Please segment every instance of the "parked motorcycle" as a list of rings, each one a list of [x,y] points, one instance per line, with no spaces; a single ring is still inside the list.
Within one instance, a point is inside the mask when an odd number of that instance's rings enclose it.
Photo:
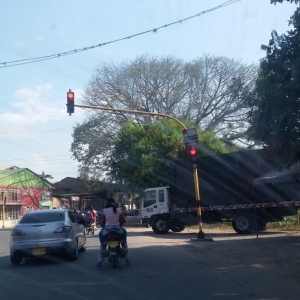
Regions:
[[[90,222],[87,226],[85,230],[86,230],[86,234],[87,234],[91,233],[93,236],[96,230],[96,221],[94,221],[94,220]]]
[[[130,261],[125,259],[126,258],[127,250],[123,249],[122,249],[120,240],[119,236],[117,232],[113,230],[108,233],[107,238],[108,242],[107,247],[108,247],[107,251],[106,256],[109,262],[112,263],[114,269],[115,267],[116,269],[117,263],[119,263],[119,259],[124,259],[127,264],[131,264],[128,262]]]

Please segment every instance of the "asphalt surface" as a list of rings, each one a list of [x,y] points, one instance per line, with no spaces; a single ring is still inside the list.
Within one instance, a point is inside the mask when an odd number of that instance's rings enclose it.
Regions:
[[[300,273],[288,274],[286,269],[282,270],[285,261],[276,265],[268,254],[267,246],[271,245],[272,249],[278,245],[277,235],[265,236],[258,239],[252,236],[239,236],[233,233],[212,233],[206,236],[213,241],[190,241],[197,234],[185,231],[181,233],[170,233],[166,235],[156,235],[150,229],[140,228],[127,228],[132,265],[128,266],[121,260],[117,268],[113,269],[107,260],[100,268],[96,266],[97,254],[99,243],[97,233],[93,236],[87,236],[87,251],[80,254],[78,261],[70,262],[58,257],[50,257],[30,258],[23,260],[20,265],[14,266],[10,263],[8,247],[10,230],[0,230],[0,300],[21,299],[29,300],[72,299],[211,299],[299,299],[300,289]],[[295,236],[292,242],[278,244],[287,247],[294,247],[291,253],[295,252],[293,264],[299,266],[300,259],[299,254],[300,236]]]

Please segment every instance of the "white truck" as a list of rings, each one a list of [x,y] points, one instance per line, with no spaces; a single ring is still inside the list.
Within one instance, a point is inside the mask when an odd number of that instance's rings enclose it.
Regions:
[[[268,180],[262,184],[256,185],[254,181],[269,172],[274,172],[273,168],[261,158],[257,151],[240,151],[232,153],[208,156],[198,158],[198,167],[200,194],[200,201],[203,223],[216,223],[230,220],[235,231],[240,234],[266,230],[269,222],[280,221],[285,216],[297,215],[300,204],[300,187],[299,180],[293,180],[268,184]],[[167,233],[170,229],[174,232],[180,232],[184,230],[185,226],[198,224],[197,207],[194,180],[191,162],[185,159],[168,162],[169,173],[168,186],[149,188],[145,190],[141,208],[142,216],[141,224],[145,226],[151,226],[155,233]]]

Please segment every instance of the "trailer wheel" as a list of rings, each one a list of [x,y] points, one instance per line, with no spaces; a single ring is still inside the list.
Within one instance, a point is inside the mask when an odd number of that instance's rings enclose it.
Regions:
[[[238,233],[241,234],[253,233],[255,227],[254,218],[249,214],[243,214],[235,216],[232,222],[233,229]]]
[[[168,233],[169,230],[167,220],[161,217],[157,217],[155,218],[154,218],[151,224],[152,226],[153,231],[158,234],[164,234]]]
[[[175,226],[171,226],[170,229],[174,232],[182,232],[185,228],[185,226],[183,225],[173,225]]]

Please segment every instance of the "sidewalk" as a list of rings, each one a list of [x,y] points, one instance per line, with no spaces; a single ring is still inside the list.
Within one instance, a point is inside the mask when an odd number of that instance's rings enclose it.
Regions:
[[[1,226],[0,231],[11,231],[12,228],[2,228]]]

